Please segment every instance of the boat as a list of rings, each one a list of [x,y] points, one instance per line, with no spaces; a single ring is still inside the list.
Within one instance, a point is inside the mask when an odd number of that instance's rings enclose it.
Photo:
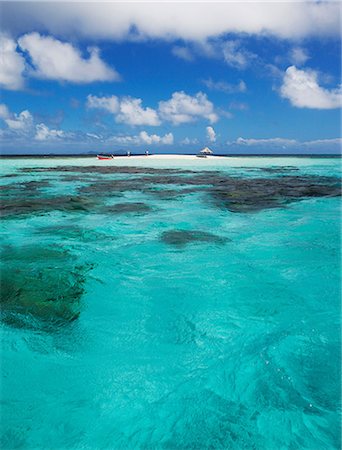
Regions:
[[[212,155],[213,153],[213,151],[207,147],[203,148],[196,156],[201,158],[205,158],[209,155]]]
[[[114,158],[114,156],[112,155],[97,155],[97,159],[102,160],[109,160]]]

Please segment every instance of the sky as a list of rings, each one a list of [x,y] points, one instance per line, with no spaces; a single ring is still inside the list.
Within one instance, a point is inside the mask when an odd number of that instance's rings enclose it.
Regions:
[[[148,150],[152,153],[195,153],[206,145],[219,154],[281,153],[322,154],[340,153],[341,149],[341,3],[332,1],[286,2],[160,2],[19,2],[1,2],[0,63],[0,145],[2,154],[41,153],[100,153],[141,152]]]

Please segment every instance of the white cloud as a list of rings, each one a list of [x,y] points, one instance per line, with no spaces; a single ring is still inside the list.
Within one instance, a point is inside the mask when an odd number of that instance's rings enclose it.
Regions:
[[[326,149],[327,146],[331,147],[332,146],[337,146],[341,151],[342,149],[342,138],[335,138],[331,139],[323,139],[308,141],[303,143],[303,145],[310,147],[316,147],[324,149]]]
[[[130,125],[144,125],[155,126],[160,125],[160,121],[157,112],[153,109],[148,107],[144,109],[141,105],[143,100],[139,99],[126,97],[121,100],[119,109],[121,109],[119,113],[116,117],[116,121],[120,123],[124,123]]]
[[[301,47],[295,47],[291,49],[289,57],[292,64],[296,65],[300,65],[305,64],[310,57],[305,49]]]
[[[87,107],[90,108],[97,109],[101,109],[109,112],[113,114],[117,114],[119,111],[119,101],[117,97],[116,96],[104,97],[100,97],[89,95],[87,97]]]
[[[35,31],[40,29],[66,36],[72,34],[95,38],[122,40],[127,39],[156,38],[194,40],[199,41],[229,33],[244,33],[258,35],[268,35],[291,39],[313,36],[340,36],[340,8],[338,2],[328,1],[290,1],[286,2],[270,1],[204,3],[164,2],[154,3],[152,7],[144,1],[138,2],[108,2],[99,4],[94,2],[69,2],[67,9],[62,2],[25,2],[19,3],[9,2],[3,6],[3,22],[7,28],[19,32]]]
[[[318,75],[316,72],[309,70],[299,70],[294,66],[290,66],[286,71],[280,91],[281,96],[289,100],[293,106],[301,108],[324,109],[332,109],[341,107],[342,101],[342,93],[340,88],[333,89],[329,90],[319,86],[318,81]]]
[[[2,119],[6,119],[10,117],[10,113],[7,106],[4,104],[0,104],[0,118]]]
[[[87,100],[87,107],[92,108],[101,109],[113,114],[115,117],[116,122],[131,125],[142,125],[157,126],[161,124],[161,119],[171,122],[176,125],[191,122],[203,117],[213,123],[218,120],[218,116],[214,111],[214,105],[208,100],[206,95],[200,92],[193,96],[187,95],[182,91],[173,93],[171,99],[164,101],[160,101],[158,111],[148,107],[143,108],[141,99],[126,97],[120,99],[116,96],[106,97],[100,97],[88,95]]]
[[[174,141],[173,134],[171,133],[166,134],[162,137],[155,134],[150,135],[149,136],[147,132],[143,131],[139,134],[140,141],[147,144],[164,144],[169,145],[173,144]]]
[[[20,114],[11,113],[5,104],[0,104],[0,117],[7,125],[8,129],[2,131],[3,136],[10,139],[21,138],[25,137],[26,141],[30,136],[36,140],[41,141],[67,137],[66,133],[61,130],[49,129],[44,123],[34,124],[34,119],[31,113],[27,109],[19,113]],[[71,132],[67,136],[71,137]]]
[[[113,142],[117,144],[126,145],[141,145],[145,144],[150,145],[156,144],[163,145],[172,145],[174,141],[173,133],[168,133],[163,136],[161,136],[154,134],[149,135],[146,131],[141,131],[138,135],[130,136],[129,135],[125,136],[114,136],[110,138],[110,142]]]
[[[61,130],[49,129],[45,124],[41,123],[36,125],[36,129],[35,140],[41,141],[50,140],[54,140],[59,138],[63,138],[65,137],[65,133]]]
[[[240,137],[235,142],[226,143],[243,147],[248,146],[251,152],[256,151],[272,151],[287,150],[292,153],[297,152],[303,152],[310,153],[310,151],[324,153],[334,153],[341,152],[342,148],[342,138],[325,139],[321,139],[301,142],[295,139],[279,138],[280,137],[272,138],[267,138],[261,139],[251,138],[247,139]]]
[[[0,35],[0,86],[5,89],[12,90],[18,90],[23,88],[24,84],[23,73],[25,69],[25,59],[16,50],[16,42],[12,39],[4,35]]]
[[[214,127],[209,126],[207,128],[206,126],[207,139],[208,137],[209,141],[213,143],[216,142],[216,133],[214,129],[212,128]]]
[[[244,69],[250,65],[252,61],[256,58],[256,55],[242,48],[240,42],[231,40],[232,41],[227,41],[222,44],[222,49],[224,60],[229,66],[239,69]]]
[[[118,135],[120,136],[114,136],[108,139],[108,141],[116,144],[125,145],[137,145],[140,143],[139,138],[139,136],[122,136]]]
[[[94,133],[86,133],[86,136],[92,139],[100,140],[101,138],[102,137]]]
[[[11,114],[6,118],[4,119],[7,125],[11,130],[19,132],[26,132],[30,130],[32,128],[33,124],[33,117],[29,111],[28,110],[24,110],[18,114]]]
[[[235,84],[228,83],[224,81],[213,81],[210,77],[209,79],[203,80],[203,83],[208,89],[216,91],[223,92],[228,94],[237,93],[242,93],[246,92],[247,88],[246,83],[242,80],[239,81],[239,83]]]
[[[280,146],[284,147],[285,146],[289,146],[297,144],[297,141],[293,139],[280,138],[276,137],[277,138],[255,139],[253,138],[247,139],[240,137],[234,142],[239,145],[253,146],[256,145],[262,146],[265,145]]]
[[[186,47],[176,46],[172,48],[172,54],[186,61],[193,61],[194,59],[194,57],[189,48]]]
[[[197,138],[190,139],[189,137],[185,137],[181,142],[181,144],[186,145],[194,144],[198,144],[199,142]]]
[[[98,81],[118,81],[120,78],[118,73],[101,60],[98,49],[94,47],[87,49],[90,55],[88,59],[83,59],[80,51],[71,45],[70,43],[62,42],[50,36],[42,36],[38,33],[34,32],[25,35],[19,38],[18,43],[23,50],[28,52],[33,64],[34,68],[33,74],[40,78],[51,79],[61,81],[67,81],[77,83],[88,83]]]
[[[137,98],[125,97],[121,99],[115,96],[105,97],[100,97],[88,95],[87,100],[87,108],[101,109],[115,115],[116,122],[123,123],[134,126],[137,125],[144,125],[155,126],[160,125],[160,120],[156,111],[150,107],[144,108],[142,106],[142,100]]]
[[[171,122],[176,125],[183,123],[192,122],[200,118],[205,118],[211,123],[218,121],[218,117],[214,110],[214,105],[207,98],[206,94],[199,92],[193,97],[184,93],[183,90],[179,92],[174,92],[170,100],[159,102],[159,111],[160,115],[163,119]]]

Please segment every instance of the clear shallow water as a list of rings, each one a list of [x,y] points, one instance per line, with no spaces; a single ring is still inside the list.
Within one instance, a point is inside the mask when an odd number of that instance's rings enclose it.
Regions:
[[[257,189],[255,185],[233,187],[240,198],[234,208],[197,186],[183,195],[168,194],[167,190],[180,191],[195,187],[186,183],[174,185],[164,177],[147,192],[146,180],[127,185],[133,179],[161,174],[103,173],[91,170],[80,173],[69,171],[21,171],[26,168],[67,166],[104,167],[104,163],[88,159],[3,160],[3,175],[19,175],[3,178],[3,184],[13,185],[4,191],[4,199],[11,198],[2,226],[4,314],[1,327],[2,335],[1,431],[3,448],[87,448],[92,449],[125,448],[340,449],[340,198],[332,196],[306,196],[279,204],[254,196],[254,211],[244,209],[248,196]],[[305,175],[313,185],[320,177],[340,176],[340,159],[271,158],[237,158],[177,161],[142,158],[137,161],[115,160],[108,165],[182,169],[198,171],[214,171],[240,179],[273,179]],[[81,191],[88,186],[102,184],[106,196],[93,188]],[[122,180],[123,185],[108,185],[109,180]],[[171,173],[169,177],[195,177],[191,175]],[[43,181],[39,186],[19,183]],[[42,199],[54,199],[42,208]],[[219,175],[208,174],[209,183]],[[30,210],[25,203],[40,205]],[[188,233],[169,236],[174,231]],[[127,204],[136,205],[127,211]]]

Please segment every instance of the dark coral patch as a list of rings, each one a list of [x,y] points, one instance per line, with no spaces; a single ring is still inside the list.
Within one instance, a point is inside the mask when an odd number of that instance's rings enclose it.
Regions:
[[[112,205],[108,206],[104,206],[101,210],[102,212],[107,213],[115,214],[136,213],[145,213],[149,212],[153,209],[152,208],[146,204],[142,202],[127,202],[123,203],[119,203]]]
[[[150,175],[159,174],[188,174],[197,173],[191,170],[175,169],[171,168],[167,169],[149,168],[129,166],[61,166],[56,166],[54,167],[50,167],[42,168],[38,167],[32,168],[22,168],[21,171],[27,173],[57,172],[74,172],[92,174],[92,173],[105,174],[152,174]]]
[[[284,176],[277,178],[267,179],[249,178],[251,179],[230,178],[218,185],[214,185],[210,192],[212,198],[217,206],[228,209],[233,212],[252,212],[259,211],[264,209],[280,207],[297,200],[314,197],[336,197],[341,195],[340,179],[327,177],[293,176]]]
[[[194,243],[205,243],[224,244],[229,241],[229,239],[207,232],[203,231],[191,230],[170,230],[162,233],[161,237],[161,241],[169,245],[177,247],[182,248],[189,244]]]
[[[1,320],[9,325],[19,327],[32,327],[42,329],[51,330],[76,320],[80,313],[81,305],[80,301],[84,290],[85,268],[77,265],[75,260],[69,252],[56,248],[30,246],[22,248],[7,247],[2,253],[1,286],[0,294],[1,306]]]
[[[1,178],[14,178],[22,175],[15,173],[11,173],[9,174],[1,175]]]
[[[53,211],[78,212],[92,211],[97,206],[98,202],[94,199],[86,197],[76,196],[61,196],[59,197],[43,197],[27,198],[23,197],[21,198],[8,198],[1,201],[0,208],[1,216],[5,218],[18,217],[30,214],[44,214]]]
[[[245,177],[234,176],[234,170],[230,175],[226,172],[212,171],[199,171],[172,169],[158,169],[139,167],[98,166],[61,166],[45,168],[25,168],[23,172],[53,172],[62,177],[70,177],[90,183],[78,188],[79,196],[67,197],[59,197],[55,199],[35,198],[9,199],[5,199],[2,208],[5,216],[47,212],[52,210],[101,212],[116,213],[120,212],[115,208],[105,207],[102,203],[106,198],[121,196],[124,192],[135,191],[167,200],[198,192],[206,192],[215,206],[234,212],[252,212],[270,208],[276,208],[284,206],[292,202],[313,197],[335,197],[341,195],[340,179],[332,177],[324,177],[309,175],[293,175],[297,168],[292,166],[261,168],[250,168],[255,171],[263,170],[275,176],[271,178]],[[30,193],[30,187],[34,189],[35,184],[26,186],[26,194]],[[13,192],[8,196],[13,198]],[[115,178],[116,173],[121,176]]]
[[[270,167],[260,168],[258,169],[266,173],[278,173],[282,174],[292,172],[298,172],[299,170],[299,168],[292,166],[282,166],[278,167]]]

